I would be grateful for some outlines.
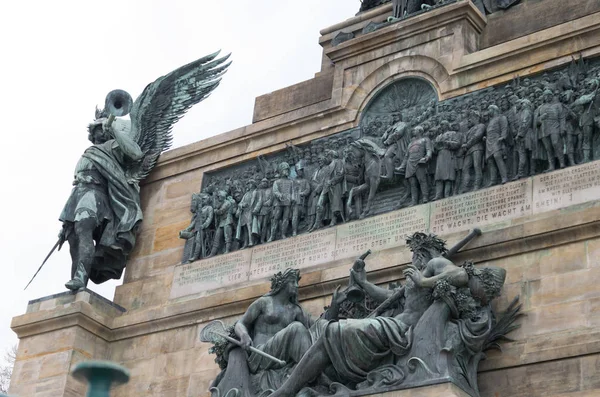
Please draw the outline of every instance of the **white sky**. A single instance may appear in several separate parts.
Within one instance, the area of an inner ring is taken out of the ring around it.
[[[255,97],[311,78],[320,69],[321,48],[318,44],[319,30],[354,16],[360,6],[359,0],[272,0],[260,1],[236,0],[227,2],[218,0],[108,0],[100,1],[35,0],[31,1],[3,1],[0,10],[0,106],[3,152],[1,157],[0,255],[3,277],[0,308],[0,354],[18,340],[10,328],[11,317],[24,313],[29,300],[65,291],[64,284],[70,277],[70,259],[67,245],[50,259],[26,292],[22,290],[56,240],[60,227],[58,216],[70,192],[74,165],[88,145],[86,126],[93,119],[95,105],[102,107],[106,93],[116,88],[126,89],[135,99],[148,83],[182,65],[219,49],[232,53],[233,63],[218,89],[209,98],[192,109],[174,128],[174,148],[251,123]],[[91,289],[110,299],[121,280],[96,286],[90,283]]]

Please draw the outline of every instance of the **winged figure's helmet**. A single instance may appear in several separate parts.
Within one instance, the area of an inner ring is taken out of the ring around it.
[[[95,112],[95,117],[94,121],[105,118],[107,118],[110,116],[106,113],[105,109],[99,109],[96,105]]]
[[[98,143],[97,141],[102,134],[95,134],[95,131],[102,128],[103,121],[107,119],[109,116],[104,109],[99,109],[96,105],[95,113],[95,117],[93,121],[88,124],[88,140],[93,143]],[[105,137],[103,140],[107,140],[109,138]]]

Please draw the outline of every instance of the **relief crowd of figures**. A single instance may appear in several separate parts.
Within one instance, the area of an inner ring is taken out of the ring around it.
[[[506,86],[487,89],[439,103],[432,101],[383,113],[365,114],[360,127],[361,138],[346,133],[317,140],[300,147],[289,144],[287,151],[270,160],[259,156],[258,162],[227,174],[211,175],[202,192],[193,196],[191,210],[194,214],[190,226],[179,234],[188,240],[183,258],[187,262],[292,236],[374,214],[372,208],[382,190],[398,188],[394,204],[388,210],[424,203],[593,160],[599,154],[594,152],[594,140],[600,124],[599,67],[592,67],[581,60],[564,69],[533,78],[516,79]]]

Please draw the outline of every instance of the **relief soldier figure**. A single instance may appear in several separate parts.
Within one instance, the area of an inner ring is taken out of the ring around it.
[[[459,142],[459,148],[453,152],[454,165],[455,171],[455,181],[453,184],[453,188],[452,195],[457,195],[460,189],[462,178],[462,170],[464,165],[464,161],[465,153],[462,147],[465,142],[466,131],[462,132],[460,122],[456,121],[451,124],[452,131],[455,131],[456,140]]]
[[[461,148],[461,141],[457,131],[450,131],[450,125],[448,121],[444,120],[441,122],[442,132],[435,140],[434,147],[438,155],[437,158],[435,178],[436,192],[434,200],[439,200],[452,195],[453,185],[456,178],[454,159],[454,152]]]
[[[394,123],[390,128],[386,130],[382,136],[382,141],[386,148],[383,160],[385,174],[381,177],[387,179],[392,179],[394,174],[395,163],[397,159],[403,159],[408,140],[406,135],[408,130],[407,123],[401,121],[399,115],[393,114]]]
[[[291,217],[292,193],[293,181],[289,178],[290,174],[290,166],[286,161],[279,164],[279,172],[280,178],[275,181],[273,185],[273,213],[271,229],[271,233],[268,242],[274,241],[277,237],[279,228],[281,229],[282,238],[287,238],[287,234]]]
[[[580,116],[579,123],[583,133],[583,141],[582,145],[583,149],[583,162],[588,162],[592,160],[592,142],[594,129],[595,125],[599,124],[600,112],[600,99],[597,94],[600,85],[597,77],[584,82],[584,94],[574,102],[572,106],[582,106],[583,110]]]
[[[565,166],[563,137],[566,131],[565,122],[563,115],[562,104],[555,102],[553,91],[545,90],[543,98],[544,102],[538,109],[539,117],[537,122],[541,129],[542,140],[548,157],[548,165],[547,172],[555,170],[555,159],[558,159],[560,168],[564,168]]]
[[[348,146],[344,151],[344,202],[346,203],[345,214],[347,220],[351,219],[351,214],[361,215],[362,209],[362,195],[360,194],[355,195],[353,199],[354,209],[350,208],[347,199],[352,189],[353,188],[362,185],[364,178],[363,176],[364,172],[364,167],[359,162],[353,150]]]
[[[409,181],[411,189],[411,205],[418,205],[419,201],[419,189],[421,190],[422,203],[427,203],[429,198],[429,187],[427,179],[427,174],[428,164],[431,159],[433,150],[431,141],[426,137],[424,137],[424,131],[421,126],[417,126],[412,131],[412,140],[408,147],[404,160],[398,170],[399,174],[404,174],[404,177]]]
[[[261,204],[257,217],[257,229],[259,230],[259,234],[257,237],[261,243],[267,242],[268,237],[271,225],[272,213],[272,206],[273,200],[271,184],[267,178],[262,178],[259,187],[260,202]]]
[[[518,117],[517,105],[518,97],[509,93],[513,91],[509,91],[505,97],[501,101],[503,114],[507,117],[508,125],[508,131],[507,138],[504,143],[506,148],[505,153],[508,171],[507,171],[509,175],[517,176],[518,170],[518,153],[515,149],[515,137],[517,133]]]
[[[504,185],[508,180],[507,170],[505,162],[505,142],[508,136],[508,121],[506,117],[500,113],[500,109],[495,105],[489,105],[488,110],[490,118],[487,128],[486,135],[486,159],[490,172],[490,180],[487,186],[494,186],[497,182],[498,173],[500,174],[501,182]]]
[[[236,216],[238,220],[235,239],[241,242],[241,249],[248,247],[252,247],[255,243],[254,238],[254,234],[252,230],[254,215],[259,210],[262,205],[260,201],[261,197],[256,188],[256,183],[252,178],[246,182],[246,191],[237,207]],[[253,224],[257,224],[255,220]]]
[[[296,236],[298,233],[298,229],[300,218],[305,218],[307,214],[307,203],[310,192],[310,183],[304,176],[304,168],[302,162],[299,162],[296,166],[296,172],[297,176],[295,180],[293,180],[292,205],[292,236]]]
[[[304,156],[301,162],[302,164],[303,171],[304,175],[305,178],[310,179],[314,174],[317,168],[317,161],[314,161],[311,153],[310,149],[306,148],[303,153],[304,153]],[[316,156],[315,159],[316,160]]]
[[[338,152],[334,150],[328,150],[326,153],[326,158],[329,163],[325,168],[324,183],[317,202],[317,210],[315,222],[310,231],[321,228],[327,204],[329,207],[329,212],[331,219],[330,226],[337,224],[337,216],[344,217],[343,213],[344,209],[342,201],[342,184],[344,176],[344,166],[343,162],[339,157]]]
[[[536,138],[533,127],[533,111],[531,102],[526,99],[518,101],[518,111],[516,141],[516,147],[518,155],[518,171],[516,177],[516,179],[535,174],[535,162],[533,154],[535,145],[537,145]]]
[[[462,148],[465,152],[462,175],[463,176],[462,185],[460,192],[462,193],[466,192],[470,183],[471,173],[471,169],[473,169],[474,175],[474,181],[473,190],[477,190],[481,188],[483,180],[483,158],[485,147],[484,142],[486,127],[481,121],[481,117],[478,111],[473,110],[469,112],[468,123],[469,128],[465,135],[465,141]]]
[[[324,186],[327,171],[327,167],[325,158],[323,155],[319,155],[317,160],[318,166],[317,170],[314,173],[310,181],[311,187],[311,192],[309,197],[308,208],[308,216],[309,220],[308,224],[310,225],[309,232],[316,228],[316,215],[318,211],[317,209],[318,205],[318,201]]]
[[[180,237],[190,241],[190,247],[187,251],[189,256],[183,259],[182,263],[189,263],[204,257],[208,256],[207,247],[207,232],[213,223],[214,217],[214,208],[210,205],[211,197],[205,193],[193,194],[191,211],[193,215],[190,226],[180,232]]]
[[[574,92],[571,90],[565,90],[559,97],[563,112],[562,116],[564,119],[566,138],[566,151],[570,166],[578,164],[576,160],[576,153],[581,153],[582,147],[582,135],[581,130],[579,127],[579,116],[570,106],[574,101]]]
[[[223,190],[216,191],[216,207],[214,210],[215,217],[217,221],[217,227],[214,238],[212,249],[209,255],[209,257],[215,256],[223,246],[223,242],[224,240],[225,248],[224,253],[230,253],[233,239],[233,232],[234,216],[237,206],[235,200]]]

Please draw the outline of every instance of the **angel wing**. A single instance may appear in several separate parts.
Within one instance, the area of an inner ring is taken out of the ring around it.
[[[207,98],[210,94],[219,84],[222,76],[226,71],[231,62],[226,62],[230,55],[218,58],[220,50],[181,67],[162,77],[148,85],[134,103],[130,114],[131,124],[131,135],[144,154],[141,160],[130,167],[128,171],[130,181],[135,183],[145,179],[155,165],[160,154],[169,148],[172,142],[172,127],[192,106]]]

